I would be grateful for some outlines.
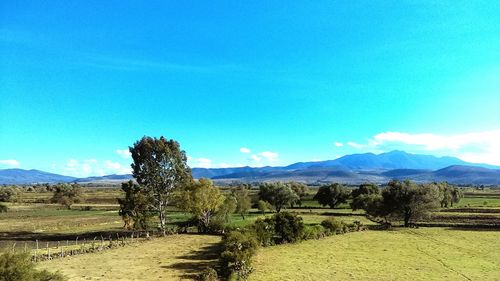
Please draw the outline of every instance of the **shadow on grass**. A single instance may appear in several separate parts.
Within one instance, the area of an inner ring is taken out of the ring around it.
[[[212,243],[188,254],[179,256],[177,258],[182,260],[182,261],[169,265],[160,266],[163,268],[173,269],[177,270],[181,272],[181,278],[186,278],[193,279],[206,268],[211,267],[217,270],[218,263],[218,259],[220,255],[222,248],[222,242],[217,243]]]

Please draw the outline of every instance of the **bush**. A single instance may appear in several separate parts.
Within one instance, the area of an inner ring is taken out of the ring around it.
[[[258,246],[258,242],[252,234],[248,232],[244,233],[237,231],[232,231],[225,236],[223,240],[223,251],[220,257],[221,269],[222,275],[230,280],[246,280],[251,272],[252,270],[251,263],[251,259],[255,252]]]
[[[272,217],[274,224],[274,228],[276,236],[276,244],[288,243],[292,243],[300,241],[302,237],[303,233],[304,225],[302,221],[302,218],[296,215],[286,212],[276,214]]]
[[[302,239],[304,240],[319,239],[325,237],[329,235],[329,231],[327,230],[323,227],[319,225],[314,225],[312,226],[306,227],[304,228],[303,237]]]
[[[227,222],[226,221],[223,217],[219,216],[215,216],[210,222],[207,228],[207,233],[218,234],[223,234],[235,229],[235,226]]]
[[[274,214],[271,218],[262,219],[258,219],[254,224],[252,229],[256,238],[261,246],[268,246],[276,244],[299,242],[303,236],[304,225],[301,217],[287,212]]]
[[[217,271],[212,268],[206,268],[203,272],[199,274],[196,278],[197,281],[217,281],[219,280],[218,276]]]
[[[347,232],[348,232],[348,226],[343,222],[336,219],[332,217],[322,221],[320,225],[332,234],[341,234]]]
[[[261,220],[263,219],[257,219],[252,227],[255,237],[261,246],[269,246],[274,245],[274,241],[273,239],[275,231],[274,230],[274,224],[272,220],[270,219]]]
[[[0,202],[12,202],[16,201],[17,192],[14,188],[6,187],[0,187]]]
[[[361,231],[365,230],[365,226],[359,221],[357,220],[353,222],[353,231]]]
[[[35,264],[31,262],[30,257],[27,253],[3,252],[5,253],[0,254],[0,281],[62,281],[67,280],[64,276],[59,273],[51,273],[45,270],[38,270],[35,268]]]

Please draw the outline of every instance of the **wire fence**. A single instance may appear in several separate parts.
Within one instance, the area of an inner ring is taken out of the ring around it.
[[[122,233],[117,233],[95,236],[91,239],[87,237],[54,241],[42,241],[38,240],[21,242],[21,241],[12,242],[12,244],[8,246],[8,250],[17,251],[21,251],[30,254],[32,262],[38,262],[62,258],[90,253],[94,253],[125,246],[133,243],[137,243],[150,240],[160,235],[160,233],[156,231],[134,231],[136,232]],[[3,248],[6,248],[5,243]]]

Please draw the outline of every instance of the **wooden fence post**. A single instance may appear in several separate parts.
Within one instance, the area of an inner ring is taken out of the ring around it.
[[[35,262],[39,261],[37,259],[38,250],[39,246],[38,239],[36,241],[35,257]]]

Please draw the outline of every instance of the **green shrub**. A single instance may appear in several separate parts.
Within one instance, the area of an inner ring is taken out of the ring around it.
[[[216,270],[210,267],[208,268],[207,268],[199,274],[196,278],[197,281],[217,281],[219,280],[218,275]]]
[[[287,212],[284,212],[275,214],[272,218],[274,224],[274,228],[276,237],[276,244],[288,243],[292,243],[300,241],[303,235],[304,225],[301,217]]]
[[[353,222],[353,231],[361,231],[365,230],[365,227],[361,221],[356,220],[356,221]]]
[[[16,201],[17,191],[16,189],[8,187],[0,187],[0,202],[12,202]]]
[[[259,211],[263,214],[270,209],[270,204],[268,202],[261,200],[259,200],[257,204],[257,207]]]
[[[274,230],[274,225],[273,220],[268,218],[268,219],[261,220],[263,219],[257,219],[253,225],[252,227],[255,237],[260,245],[263,246],[269,246],[274,245],[274,239],[273,241],[275,231]]]
[[[320,225],[333,234],[340,234],[344,233],[348,231],[348,226],[343,222],[336,219],[334,217],[323,220]]]
[[[283,213],[278,213],[269,218],[257,220],[252,227],[253,232],[260,245],[264,246],[268,246],[276,244],[299,242],[303,237],[304,225],[301,217],[287,212],[281,212]]]
[[[319,225],[312,225],[314,226],[309,226],[304,228],[303,236],[303,240],[319,239],[325,237],[329,235],[329,231]]]
[[[5,253],[0,254],[0,281],[62,281],[67,280],[64,276],[59,273],[51,273],[45,270],[36,270],[34,263],[31,262],[30,257],[27,253],[3,252]]]
[[[246,280],[251,272],[252,270],[251,263],[251,259],[255,252],[258,246],[258,243],[254,236],[249,232],[244,233],[237,231],[232,231],[226,235],[223,240],[223,251],[220,257],[221,269],[222,275],[230,280]]]

